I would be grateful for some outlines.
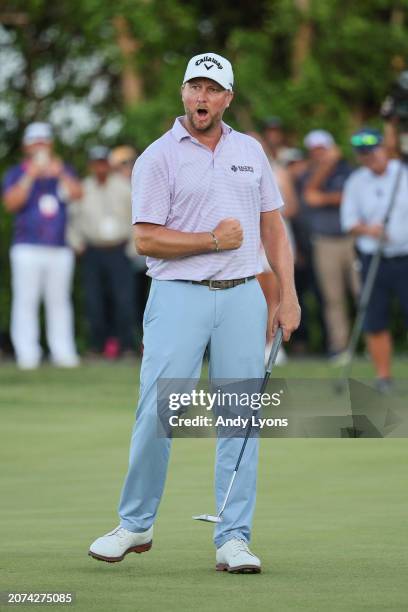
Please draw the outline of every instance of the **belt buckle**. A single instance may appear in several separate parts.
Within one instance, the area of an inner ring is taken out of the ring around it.
[[[220,288],[222,287],[219,287],[213,286],[213,282],[215,282],[217,281],[209,280],[209,285],[208,285],[210,290],[215,291],[222,289]]]

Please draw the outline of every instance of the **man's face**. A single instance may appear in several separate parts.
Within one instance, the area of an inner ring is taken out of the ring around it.
[[[103,160],[95,160],[91,161],[89,165],[91,173],[98,179],[103,180],[107,177],[110,171],[110,166],[108,160],[101,159]]]
[[[126,160],[123,160],[114,166],[113,169],[117,172],[124,176],[125,178],[130,179],[132,174],[133,167],[135,162],[134,158]]]
[[[29,158],[35,158],[38,154],[50,157],[52,150],[52,146],[53,146],[51,141],[37,141],[30,144],[27,144],[23,146],[24,151],[25,155]]]
[[[271,127],[265,129],[264,134],[264,138],[267,144],[272,148],[276,148],[282,146],[284,139],[284,133],[280,127]]]
[[[365,153],[361,153],[357,152],[357,157],[360,164],[366,167],[374,173],[377,174],[383,174],[386,169],[388,161],[388,156],[386,151],[383,146],[379,146],[369,152]]]
[[[309,153],[310,159],[314,162],[320,162],[324,160],[326,156],[329,149],[327,147],[321,146],[316,146],[309,149]]]
[[[229,105],[233,97],[233,92],[223,89],[221,85],[210,79],[204,78],[196,78],[190,80],[182,86],[182,99],[189,124],[198,132],[204,133],[212,130],[221,121],[224,111]]]

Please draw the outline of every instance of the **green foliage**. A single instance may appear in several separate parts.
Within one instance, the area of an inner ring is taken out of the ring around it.
[[[5,25],[10,40],[0,46],[18,53],[26,65],[9,78],[0,94],[2,99],[15,110],[14,120],[2,125],[0,134],[4,155],[16,154],[22,128],[32,118],[47,118],[61,101],[68,100],[90,105],[96,118],[68,139],[61,126],[57,125],[61,137],[68,145],[80,148],[100,137],[100,130],[109,117],[120,115],[124,122],[119,134],[104,136],[108,144],[125,135],[136,137],[140,148],[156,137],[179,109],[178,92],[187,56],[204,49],[211,49],[228,55],[234,63],[237,90],[235,120],[241,115],[242,108],[256,122],[267,114],[280,114],[293,132],[301,136],[311,127],[322,125],[330,129],[344,142],[354,112],[369,120],[376,117],[380,102],[388,91],[396,72],[392,67],[397,57],[406,58],[408,50],[407,25],[394,17],[395,4],[386,0],[366,0],[362,4],[346,0],[309,0],[309,10],[302,14],[295,0],[258,0],[249,6],[247,2],[219,3],[197,0],[188,4],[177,0],[118,0],[113,4],[107,0],[62,1],[51,5],[43,0],[11,0],[7,4],[8,11],[25,13],[27,25]],[[132,109],[124,109],[119,82],[122,60],[117,44],[113,18],[118,15],[125,16],[137,45],[135,64],[143,85],[144,99]],[[293,48],[300,29],[305,23],[311,26],[310,48],[303,64],[300,78],[293,80]],[[90,95],[99,78],[104,80],[106,92],[97,102],[90,101]],[[38,91],[38,81],[45,83],[47,92]],[[398,4],[402,11],[408,3],[404,0]]]
[[[237,129],[255,129],[266,115],[281,115],[295,144],[311,128],[326,127],[346,149],[350,130],[360,121],[378,123],[378,109],[408,54],[407,0],[363,0],[309,0],[308,9],[302,13],[297,0],[267,0],[224,2],[213,0],[194,0],[188,3],[178,0],[64,0],[52,3],[45,0],[6,0],[0,12],[0,25],[2,13],[23,15],[21,23],[6,21],[0,27],[0,61],[5,76],[0,78],[0,172],[17,160],[23,127],[34,119],[52,119],[63,156],[84,172],[87,146],[102,141],[111,146],[124,141],[143,149],[173,123],[175,116],[182,113],[179,90],[187,58],[196,52],[212,50],[227,55],[233,63],[236,77],[236,98],[226,119]],[[120,85],[123,60],[117,44],[114,16],[125,16],[135,43],[134,65],[142,86],[142,100],[129,109],[124,103]],[[310,41],[298,78],[294,79],[293,58],[296,43],[309,27]],[[9,241],[9,218],[1,211],[2,278],[7,280],[5,255]],[[0,291],[0,326],[7,317],[9,296]]]

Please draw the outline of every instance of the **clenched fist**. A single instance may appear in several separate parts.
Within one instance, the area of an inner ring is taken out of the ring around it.
[[[228,218],[222,220],[216,227],[213,232],[217,239],[219,250],[231,250],[238,249],[241,245],[243,241],[243,231],[239,220],[232,218]]]

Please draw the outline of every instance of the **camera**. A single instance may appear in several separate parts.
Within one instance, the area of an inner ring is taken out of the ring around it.
[[[399,148],[399,152],[404,160],[408,163],[408,69],[399,74],[392,88],[391,92],[383,102],[380,113],[384,120],[395,120],[395,124],[392,128],[395,130]]]
[[[383,102],[381,109],[381,115],[383,119],[392,119],[396,118],[398,122],[404,124],[404,128],[408,130],[408,70],[407,70],[400,73],[396,80],[390,93]]]

